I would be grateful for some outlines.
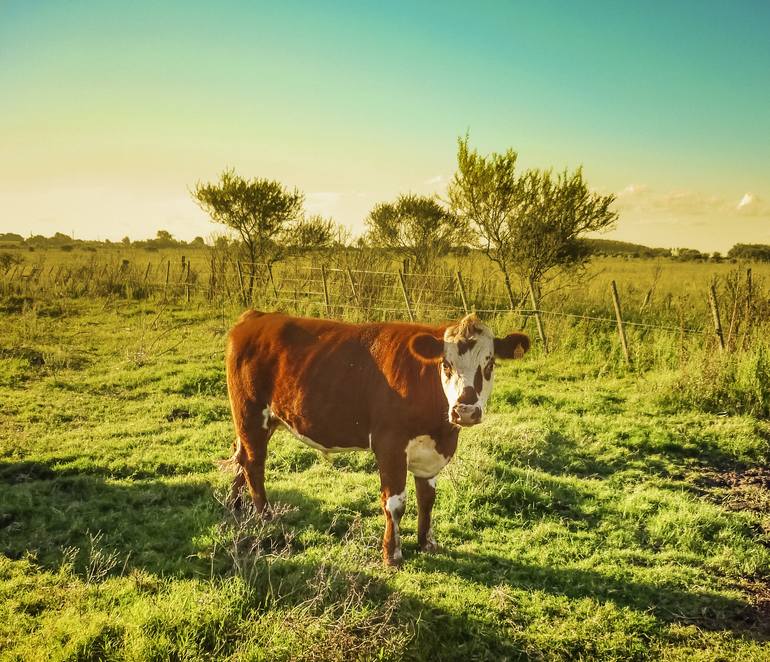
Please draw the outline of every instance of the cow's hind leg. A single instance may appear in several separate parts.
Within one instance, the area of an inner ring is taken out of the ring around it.
[[[417,506],[418,510],[418,542],[421,550],[427,552],[433,552],[439,549],[434,537],[431,520],[432,518],[432,511],[435,499],[435,478],[422,478],[415,476],[415,482]]]
[[[269,507],[264,483],[267,446],[270,438],[275,429],[275,424],[260,410],[257,416],[249,416],[235,425],[238,435],[237,444],[238,448],[235,455],[240,466],[232,484],[231,498],[237,503],[244,484],[248,487],[255,509],[258,513],[267,514]]]

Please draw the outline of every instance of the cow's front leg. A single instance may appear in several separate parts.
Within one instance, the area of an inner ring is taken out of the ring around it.
[[[435,494],[436,478],[422,478],[415,476],[415,483],[418,513],[418,542],[421,550],[427,552],[434,552],[438,550],[438,546],[433,535],[432,522],[432,511],[435,499]]]
[[[386,521],[385,533],[383,540],[383,557],[385,565],[394,566],[400,565],[402,558],[399,526],[406,507],[406,465],[405,461],[391,459],[385,463],[380,463],[381,491],[381,501]]]

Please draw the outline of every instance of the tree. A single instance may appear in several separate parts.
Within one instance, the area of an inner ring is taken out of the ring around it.
[[[583,264],[589,256],[586,246],[579,241],[581,235],[611,227],[618,215],[609,208],[615,197],[590,192],[580,168],[572,173],[567,171],[554,175],[551,170],[530,169],[519,174],[516,170],[517,153],[509,148],[504,154],[492,153],[485,157],[469,147],[468,135],[458,140],[458,168],[449,186],[448,194],[451,207],[458,217],[472,225],[478,233],[478,246],[501,268],[509,295],[513,303],[510,275],[515,273],[523,282],[528,278],[539,280],[554,268],[569,268]]]
[[[388,249],[413,261],[415,272],[425,272],[436,258],[447,253],[451,248],[465,239],[466,226],[439,203],[435,197],[405,194],[399,196],[394,203],[380,203],[373,208],[366,220],[367,231],[367,240],[371,245]]]
[[[286,247],[286,241],[294,226],[301,220],[304,197],[298,190],[289,191],[279,182],[266,179],[243,179],[231,169],[223,172],[218,183],[196,184],[192,194],[199,206],[216,222],[225,225],[238,233],[242,243],[242,256],[247,265],[248,283],[247,298],[251,299],[258,264],[269,265],[282,257]]]
[[[172,246],[178,244],[171,233],[165,230],[158,230],[156,233],[156,238],[153,240],[151,240],[153,244],[159,247],[167,247]]]
[[[330,218],[324,218],[319,215],[314,215],[295,224],[287,231],[286,241],[288,250],[295,254],[300,254],[331,247],[338,233],[338,225]]]

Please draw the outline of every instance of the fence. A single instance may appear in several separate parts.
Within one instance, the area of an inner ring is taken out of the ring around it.
[[[488,319],[503,315],[517,317],[520,328],[526,327],[530,317],[534,318],[537,336],[545,352],[549,348],[547,317],[615,326],[626,363],[631,364],[632,358],[627,329],[659,330],[685,334],[713,335],[720,352],[734,347],[741,323],[745,331],[751,326],[758,298],[749,268],[744,283],[728,287],[729,327],[725,334],[717,289],[712,281],[704,294],[709,309],[689,311],[689,320],[681,313],[675,323],[626,318],[616,282],[612,279],[604,297],[608,312],[599,315],[593,310],[576,310],[564,299],[561,306],[542,307],[540,287],[532,281],[512,297],[494,270],[483,276],[466,276],[459,269],[420,274],[403,269],[363,269],[346,266],[307,265],[307,261],[289,261],[273,266],[239,262],[225,257],[193,262],[181,255],[181,260],[139,263],[122,260],[68,264],[9,265],[0,278],[2,295],[34,298],[42,296],[65,297],[105,296],[132,299],[149,299],[186,304],[199,303],[276,308],[299,314],[361,320],[407,319],[433,322],[454,319],[473,311]],[[650,305],[655,285],[646,294],[637,318]]]

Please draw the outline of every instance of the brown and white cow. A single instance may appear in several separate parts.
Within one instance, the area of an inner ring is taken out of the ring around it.
[[[305,443],[324,452],[364,449],[375,453],[381,480],[381,501],[386,523],[383,546],[384,563],[396,566],[401,560],[399,524],[405,509],[407,470],[414,475],[418,508],[418,542],[424,552],[437,549],[431,526],[431,513],[435,496],[436,476],[455,454],[460,428],[479,423],[492,388],[495,358],[521,357],[529,348],[529,337],[518,332],[499,339],[472,313],[454,325],[438,327],[401,323],[350,324],[337,321],[291,317],[282,313],[245,312],[230,332],[226,360],[228,391],[236,433],[232,462],[237,470],[230,497],[233,506],[240,505],[242,486],[247,485],[257,511],[263,512],[268,506],[264,483],[267,443],[275,429],[282,425]]]

